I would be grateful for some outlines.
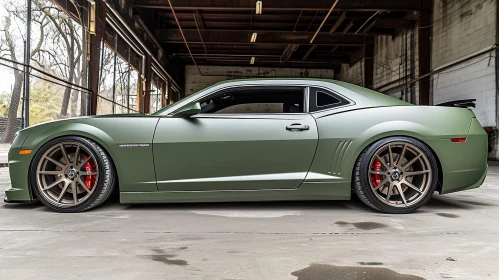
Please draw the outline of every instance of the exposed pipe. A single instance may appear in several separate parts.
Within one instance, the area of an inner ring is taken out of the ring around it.
[[[339,1],[340,0],[336,0],[331,7],[317,30],[310,41],[310,44],[312,44],[315,39],[317,35],[318,34],[325,23],[331,12],[332,12],[336,5]],[[169,1],[171,0],[167,0]]]
[[[143,42],[141,40],[128,26],[126,22],[121,16],[117,10],[115,9],[113,4],[109,2],[111,0],[105,0],[106,7],[112,12],[113,16],[117,18],[124,27],[133,37],[141,46],[157,65],[167,76],[175,86],[178,89],[180,89],[179,85],[174,80],[156,58]]]
[[[356,34],[361,31],[363,27],[373,18],[379,13],[380,13],[380,11],[376,11],[373,15],[368,18],[361,26],[354,34]]]
[[[193,56],[187,41],[184,34],[177,17],[173,7],[171,3],[171,0],[168,0],[169,5],[173,15],[177,24],[182,37],[190,55],[193,62],[196,66],[200,74],[202,75],[202,74],[201,70],[197,64],[195,59],[194,56]]]

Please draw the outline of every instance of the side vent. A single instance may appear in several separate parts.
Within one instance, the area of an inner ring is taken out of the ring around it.
[[[344,141],[340,141],[333,155],[331,167],[329,174],[341,175],[340,172],[341,168],[341,164],[347,151],[351,145],[353,141],[351,140],[346,140]]]

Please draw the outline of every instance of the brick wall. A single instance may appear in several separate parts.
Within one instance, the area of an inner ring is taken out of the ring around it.
[[[335,78],[335,79],[346,82],[362,86],[364,86],[364,59],[362,59],[362,60],[351,66],[347,64],[343,64],[340,71],[336,77]]]

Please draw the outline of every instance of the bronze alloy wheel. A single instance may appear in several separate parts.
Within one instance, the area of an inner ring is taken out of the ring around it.
[[[98,145],[94,142],[85,138],[73,136],[69,136],[52,140],[42,146],[35,156],[31,168],[30,181],[34,189],[36,195],[44,204],[57,211],[62,212],[80,212],[97,206],[105,201],[111,193],[114,187],[114,169],[106,152]]]
[[[411,213],[428,202],[436,188],[438,181],[438,166],[435,158],[427,146],[419,140],[407,137],[389,137],[376,142],[364,150],[357,162],[354,172],[354,180],[353,187],[358,197],[367,205],[378,210],[389,213]]]

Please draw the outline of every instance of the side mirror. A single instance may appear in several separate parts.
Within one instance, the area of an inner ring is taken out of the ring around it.
[[[201,111],[201,106],[199,102],[195,102],[197,103],[192,103],[185,106],[180,109],[175,113],[174,117],[188,118],[195,115],[200,113]]]

